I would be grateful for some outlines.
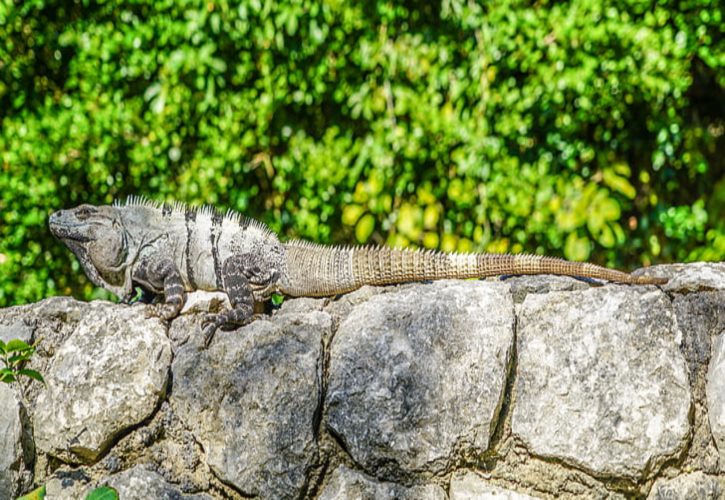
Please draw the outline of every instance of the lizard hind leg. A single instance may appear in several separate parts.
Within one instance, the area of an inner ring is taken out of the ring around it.
[[[202,325],[203,331],[203,347],[208,347],[217,329],[229,326],[243,326],[251,322],[254,318],[255,289],[271,285],[278,275],[275,271],[262,272],[258,264],[256,256],[251,254],[242,254],[229,257],[223,264],[222,273],[224,289],[230,300],[233,309],[217,314],[210,314],[206,316]]]

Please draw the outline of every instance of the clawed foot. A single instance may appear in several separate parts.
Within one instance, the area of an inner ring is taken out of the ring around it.
[[[161,304],[154,304],[149,306],[146,310],[146,318],[159,318],[168,321],[176,317],[179,312],[178,308],[170,304],[163,303]]]
[[[230,314],[221,313],[221,314],[206,314],[201,324],[202,332],[202,344],[200,349],[206,349],[210,344],[216,332],[219,328],[226,329],[238,328],[246,325],[265,315],[262,314],[253,314],[242,320],[238,318],[230,319]]]
[[[225,323],[225,318],[220,314],[208,314],[205,315],[201,325],[202,329],[202,342],[201,349],[206,349],[210,344],[217,329]]]

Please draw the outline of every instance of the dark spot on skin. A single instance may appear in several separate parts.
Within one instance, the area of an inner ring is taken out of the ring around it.
[[[187,275],[190,285],[195,289],[197,288],[194,273],[193,267],[191,263],[190,252],[190,246],[193,230],[196,220],[196,210],[191,208],[187,208],[185,214],[185,222],[187,235],[185,253]]]
[[[222,277],[221,266],[218,243],[219,236],[221,232],[221,225],[224,218],[218,212],[214,212],[212,216],[212,227],[210,233],[210,245],[211,245],[215,274],[216,286],[218,290],[222,290]]]

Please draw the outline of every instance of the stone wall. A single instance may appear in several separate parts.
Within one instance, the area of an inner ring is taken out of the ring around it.
[[[651,267],[646,273],[673,277],[666,287],[609,285],[597,287],[583,281],[545,276],[478,281],[447,281],[382,288],[368,287],[334,300],[290,299],[270,315],[236,331],[219,331],[208,350],[199,350],[202,313],[225,306],[220,294],[190,294],[183,314],[168,325],[145,314],[146,307],[58,298],[0,311],[0,339],[23,338],[39,345],[31,366],[44,374],[48,385],[27,381],[22,389],[0,385],[0,498],[9,498],[45,483],[49,498],[78,498],[97,485],[111,484],[124,498],[434,498],[719,498],[725,493],[725,263]]]

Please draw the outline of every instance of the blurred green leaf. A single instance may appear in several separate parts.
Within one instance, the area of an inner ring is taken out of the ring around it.
[[[355,232],[356,238],[358,242],[363,243],[367,242],[370,236],[375,228],[375,221],[374,217],[370,214],[366,214],[358,221],[355,227]]]
[[[167,2],[137,1],[132,6],[111,2],[95,2],[91,8],[70,8],[64,2],[5,2],[0,15],[0,307],[62,294],[86,298],[110,298],[87,279],[74,256],[48,233],[47,219],[51,212],[83,203],[106,204],[130,194],[234,209],[260,219],[285,238],[304,238],[324,243],[381,241],[425,248],[522,251],[581,257],[626,269],[655,262],[725,259],[725,169],[722,133],[725,68],[721,6],[708,0],[681,3],[648,1],[607,4],[592,0],[565,2],[443,2],[439,8],[424,3],[352,2]]]
[[[46,489],[45,484],[27,494],[18,498],[17,500],[44,500],[46,493]]]
[[[95,489],[86,496],[86,500],[119,500],[119,496],[117,490],[111,487],[107,486],[103,486]]]
[[[590,251],[590,244],[588,239],[582,237],[578,237],[575,233],[571,233],[567,236],[564,249],[564,253],[567,259],[575,261],[584,261],[588,259]]]
[[[5,345],[5,351],[10,352],[20,352],[33,350],[33,347],[29,345],[25,342],[19,339],[10,339]]]
[[[30,369],[21,369],[17,371],[18,374],[23,375],[38,381],[44,383],[45,381],[41,374],[38,371]]]
[[[0,382],[11,383],[16,381],[16,379],[15,372],[9,368],[0,368]]]

